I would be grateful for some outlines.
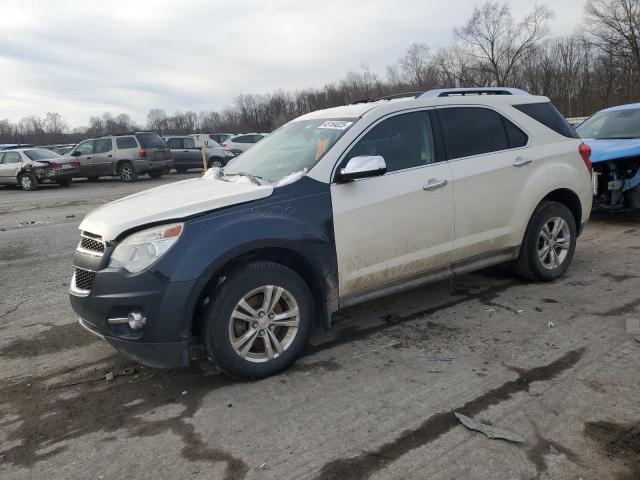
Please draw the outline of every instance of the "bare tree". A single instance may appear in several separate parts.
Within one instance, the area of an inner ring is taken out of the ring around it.
[[[429,55],[430,49],[425,43],[412,43],[407,49],[404,55],[399,61],[400,70],[407,82],[414,88],[420,88],[426,84],[429,66]]]
[[[532,52],[536,44],[548,34],[548,21],[552,16],[551,10],[543,6],[536,5],[533,11],[517,22],[513,17],[507,3],[500,4],[495,1],[489,1],[481,6],[475,8],[471,17],[465,26],[453,29],[455,34],[469,49],[472,55],[492,74],[494,85],[505,85],[509,83],[514,69],[522,60]]]

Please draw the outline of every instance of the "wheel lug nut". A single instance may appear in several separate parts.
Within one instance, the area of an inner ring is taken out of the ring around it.
[[[259,336],[264,336],[264,330],[261,329],[259,332]]]
[[[270,313],[268,316],[269,319],[273,320],[275,316],[275,314],[274,313]]]
[[[253,322],[252,325],[253,328],[257,328],[258,324],[258,322]]]

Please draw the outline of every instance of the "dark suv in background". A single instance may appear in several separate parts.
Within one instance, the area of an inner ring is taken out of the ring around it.
[[[80,165],[77,177],[86,177],[93,182],[102,176],[118,176],[123,182],[130,182],[135,181],[138,175],[147,173],[153,178],[158,178],[169,171],[173,165],[170,151],[165,141],[156,132],[137,132],[124,134],[102,136],[80,142],[68,155],[77,158]]]

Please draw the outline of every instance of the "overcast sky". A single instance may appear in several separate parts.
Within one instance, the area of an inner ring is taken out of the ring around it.
[[[274,90],[318,87],[366,64],[375,72],[383,75],[385,66],[396,61],[411,42],[425,42],[434,50],[452,41],[452,27],[463,24],[469,16],[477,0],[325,0],[309,2],[302,0],[181,0],[90,1],[82,0],[0,0],[0,63],[0,117],[15,121],[30,114],[44,115],[48,111],[58,111],[73,126],[86,125],[89,117],[109,110],[113,114],[128,113],[142,125],[150,108],[157,107],[168,111],[222,109],[239,93],[267,93]],[[553,35],[571,34],[582,20],[584,0],[542,1],[556,13],[551,25]],[[532,0],[511,0],[512,11],[518,16],[532,8]]]

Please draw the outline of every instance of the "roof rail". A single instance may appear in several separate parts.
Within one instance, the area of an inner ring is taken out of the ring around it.
[[[478,95],[530,95],[529,93],[523,90],[515,88],[499,87],[481,87],[479,88],[454,88],[430,90],[421,94],[416,98],[429,98],[455,96]]]

